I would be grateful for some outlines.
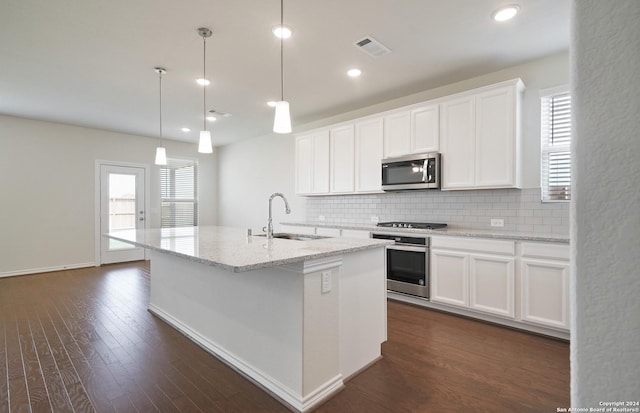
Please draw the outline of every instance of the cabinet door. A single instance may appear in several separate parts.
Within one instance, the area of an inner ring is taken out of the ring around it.
[[[355,188],[356,192],[368,192],[381,191],[381,160],[383,157],[383,118],[379,118],[357,123],[355,126],[355,141],[356,165]]]
[[[312,193],[316,194],[329,193],[330,147],[329,131],[324,131],[313,135],[312,183]]]
[[[481,188],[512,187],[516,186],[516,128],[514,87],[505,87],[476,95],[476,125],[475,186]]]
[[[412,110],[410,114],[411,118],[410,152],[414,153],[437,152],[439,149],[439,105],[432,105]]]
[[[470,254],[470,297],[469,304],[470,308],[492,314],[510,318],[514,318],[515,314],[514,307],[514,289],[515,269],[513,257],[504,257],[492,255],[478,254]]]
[[[313,144],[313,136],[300,136],[296,138],[296,158],[295,160],[296,194],[308,194],[312,193]]]
[[[384,158],[403,156],[410,153],[410,113],[407,111],[402,112],[389,115],[384,118]]]
[[[430,273],[431,289],[431,301],[465,307],[468,307],[468,284],[469,262],[469,254],[458,252],[445,250],[431,249],[431,269]]]
[[[330,193],[349,193],[354,191],[355,154],[354,149],[354,125],[349,125],[333,129],[330,132],[331,141],[330,145],[331,149],[330,164],[331,164],[330,183]]]
[[[475,113],[473,97],[467,97],[445,102],[441,103],[441,151],[442,189],[464,189],[473,188],[475,183],[474,175],[475,171]]]
[[[522,258],[521,263],[521,313],[522,321],[568,330],[570,326],[569,321],[569,263],[562,261]]]

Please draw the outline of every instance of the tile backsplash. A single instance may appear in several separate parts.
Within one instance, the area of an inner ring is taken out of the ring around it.
[[[541,203],[540,198],[540,188],[462,191],[449,191],[423,190],[357,195],[306,197],[305,201],[306,221],[310,223],[372,225],[371,217],[378,217],[380,221],[436,222],[447,223],[450,228],[471,229],[512,232],[521,232],[541,234],[569,235],[569,203]],[[491,219],[504,219],[504,227],[491,227]],[[319,217],[324,215],[324,222]]]

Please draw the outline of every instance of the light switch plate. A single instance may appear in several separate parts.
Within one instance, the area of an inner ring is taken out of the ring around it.
[[[318,218],[319,221],[325,221],[325,216],[323,215],[319,215]]]

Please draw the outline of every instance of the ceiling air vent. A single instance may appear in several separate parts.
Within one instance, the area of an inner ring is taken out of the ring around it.
[[[354,45],[371,56],[374,57],[380,57],[386,55],[392,51],[370,36],[367,36],[362,39],[355,42],[354,41]]]

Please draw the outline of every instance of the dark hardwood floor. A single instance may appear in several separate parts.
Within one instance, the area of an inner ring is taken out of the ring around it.
[[[0,412],[152,412],[285,412],[289,411],[258,388],[146,311],[149,295],[148,265],[140,262],[0,279]],[[315,411],[325,412],[555,412],[557,407],[569,407],[569,347],[567,343],[394,302],[388,302],[388,342],[383,345],[383,359],[347,383],[345,389]]]

